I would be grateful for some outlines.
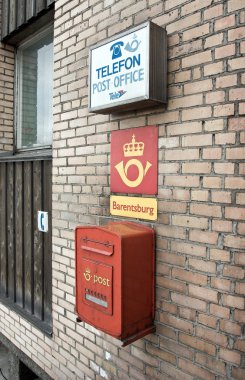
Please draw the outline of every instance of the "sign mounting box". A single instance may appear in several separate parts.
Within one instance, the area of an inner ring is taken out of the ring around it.
[[[90,48],[90,65],[89,88],[89,111],[103,114],[144,108],[166,103],[167,101],[167,39],[166,30],[149,21],[115,36]]]

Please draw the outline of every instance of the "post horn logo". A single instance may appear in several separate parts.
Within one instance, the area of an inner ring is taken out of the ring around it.
[[[83,272],[85,280],[88,282],[90,281],[92,277],[91,272],[89,268],[86,268],[84,274]]]
[[[129,187],[134,188],[140,185],[148,171],[152,165],[148,160],[144,169],[142,162],[136,158],[132,158],[126,163],[125,168],[123,161],[114,166],[115,167],[125,185]],[[137,142],[135,139],[135,135],[132,136],[132,141],[123,145],[123,149],[124,157],[139,157],[144,155],[144,142]],[[138,170],[138,177],[134,180],[130,180],[127,176],[128,170],[131,166],[136,166]]]

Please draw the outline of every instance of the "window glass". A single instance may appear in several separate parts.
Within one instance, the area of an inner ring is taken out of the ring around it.
[[[17,148],[32,148],[52,145],[52,123],[53,75],[53,37],[51,31],[47,31],[30,40],[26,43],[19,47],[17,55],[18,90],[17,94],[18,98],[17,115]]]

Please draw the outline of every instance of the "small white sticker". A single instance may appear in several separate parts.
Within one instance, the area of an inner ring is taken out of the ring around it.
[[[42,232],[48,232],[48,212],[40,211],[38,211],[38,230]]]

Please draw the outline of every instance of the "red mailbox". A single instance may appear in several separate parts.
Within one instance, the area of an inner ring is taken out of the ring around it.
[[[79,319],[92,325],[98,329],[122,341],[124,346],[156,330],[153,324],[154,314],[154,230],[145,226],[128,222],[112,222],[106,226],[98,227],[77,227],[76,232],[76,309]]]

